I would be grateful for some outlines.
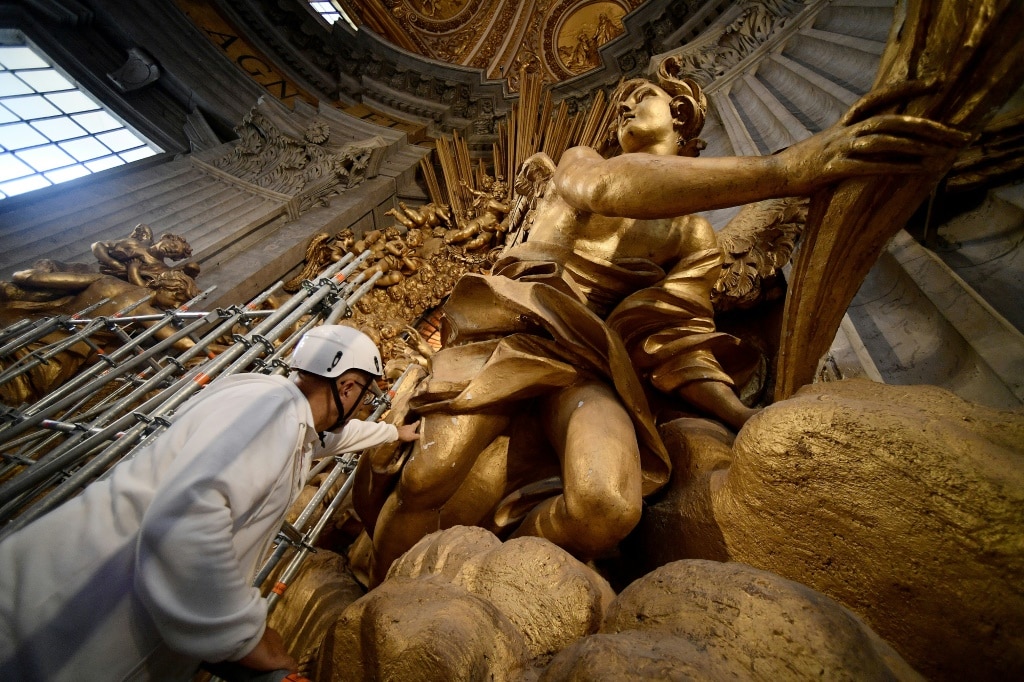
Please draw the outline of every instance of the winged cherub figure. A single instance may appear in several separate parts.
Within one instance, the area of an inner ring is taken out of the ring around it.
[[[192,257],[192,249],[185,239],[177,235],[164,233],[155,241],[152,230],[147,224],[138,224],[127,237],[115,240],[99,241],[92,244],[91,249],[98,261],[102,273],[115,276],[139,286],[146,286],[161,274],[170,270],[178,270],[194,279],[200,272],[199,264],[189,261],[169,266],[164,260],[178,261]]]
[[[539,535],[586,559],[609,551],[634,528],[640,517],[643,498],[667,483],[671,465],[644,393],[649,388],[711,416],[738,430],[756,411],[740,401],[734,388],[753,368],[738,339],[715,329],[712,294],[723,270],[723,254],[711,224],[693,213],[780,197],[805,196],[820,187],[857,175],[927,172],[949,158],[934,159],[935,147],[960,141],[956,132],[926,120],[890,114],[828,129],[773,156],[697,158],[707,102],[697,82],[676,76],[678,65],[666,59],[656,84],[640,78],[621,83],[611,101],[617,115],[610,130],[622,153],[606,158],[590,147],[569,148],[556,166],[545,156],[528,161],[537,177],[551,175],[535,206],[528,240],[506,251],[489,276],[467,275],[458,282],[446,306],[442,349],[432,357],[431,372],[409,404],[423,418],[422,435],[395,480],[373,474],[388,469],[383,451],[361,461],[355,504],[373,541],[371,581],[382,580],[391,562],[427,533],[461,523],[495,528],[495,512],[509,493],[554,473],[560,483],[525,514],[502,514],[513,535]]]

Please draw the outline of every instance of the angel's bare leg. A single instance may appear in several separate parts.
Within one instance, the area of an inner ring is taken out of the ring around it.
[[[583,558],[598,556],[612,548],[628,534],[639,521],[642,505],[641,467],[634,425],[613,390],[601,382],[587,381],[563,390],[548,400],[545,412],[545,430],[561,460],[564,493],[541,504],[531,512],[516,531],[513,536],[535,535],[545,538]]]
[[[371,570],[371,583],[376,584],[383,580],[391,563],[426,535],[440,529],[442,507],[456,492],[472,468],[476,458],[509,424],[509,416],[499,414],[479,414],[459,415],[433,414],[423,418],[421,426],[421,437],[403,468],[396,489],[386,500],[378,518],[373,535],[374,553]]]
[[[720,381],[708,380],[689,383],[679,389],[679,395],[691,405],[716,416],[730,426],[738,431],[749,418],[756,414],[759,410],[755,408],[749,408],[742,403],[729,385]]]

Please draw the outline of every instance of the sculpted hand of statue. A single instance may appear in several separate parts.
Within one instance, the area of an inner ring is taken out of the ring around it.
[[[887,114],[874,116],[862,121],[847,124],[842,122],[783,151],[776,158],[790,173],[788,192],[792,194],[808,194],[818,187],[856,176],[892,174],[930,174],[944,172],[971,136],[934,121],[903,115]]]

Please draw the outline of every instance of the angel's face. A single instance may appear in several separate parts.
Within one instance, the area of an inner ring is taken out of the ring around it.
[[[646,83],[638,87],[620,102],[618,114],[618,139],[623,152],[644,152],[658,154],[676,154],[677,144],[671,107],[672,97],[661,88],[651,83]]]

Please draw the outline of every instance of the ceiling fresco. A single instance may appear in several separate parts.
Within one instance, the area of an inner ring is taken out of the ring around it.
[[[601,64],[599,48],[624,32],[623,17],[641,5],[643,0],[345,0],[340,3],[356,22],[406,50],[452,64],[480,68],[492,79],[508,78],[511,89],[517,89],[519,74],[523,68],[540,74],[545,82],[556,83],[586,72]]]

